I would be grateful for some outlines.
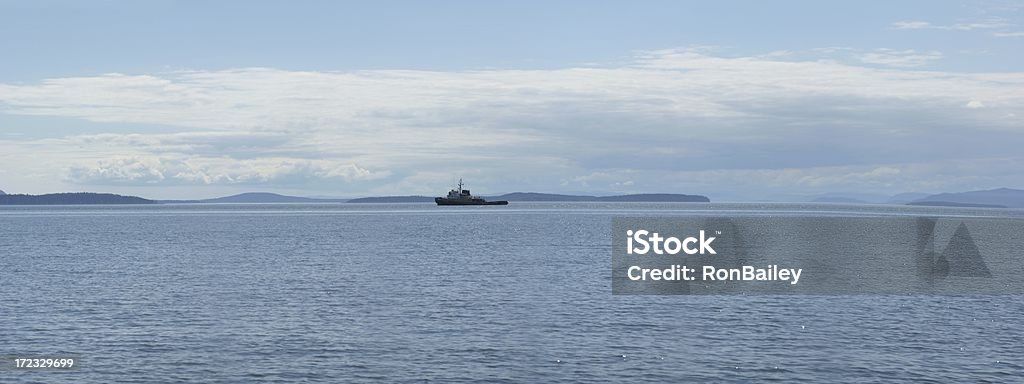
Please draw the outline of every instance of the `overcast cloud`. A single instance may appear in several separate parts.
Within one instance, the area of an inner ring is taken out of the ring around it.
[[[882,51],[863,61],[884,66],[862,66],[826,59],[789,61],[771,57],[721,57],[696,48],[640,52],[628,63],[543,70],[406,71],[389,70],[308,72],[255,68],[128,75],[116,74],[46,79],[35,84],[0,84],[0,100],[7,114],[66,117],[104,123],[178,126],[180,132],[114,134],[88,131],[47,139],[0,141],[6,160],[34,157],[42,161],[34,168],[66,183],[92,189],[129,185],[236,185],[244,189],[308,189],[311,194],[435,193],[460,175],[491,191],[693,192],[755,200],[759,193],[777,194],[836,191],[893,192],[984,187],[1022,181],[1020,159],[1024,73],[951,73],[908,69],[919,59],[913,53]]]

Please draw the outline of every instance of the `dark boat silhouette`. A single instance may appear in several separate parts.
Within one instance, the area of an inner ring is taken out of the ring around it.
[[[447,196],[443,197],[436,197],[435,200],[436,204],[440,206],[461,205],[507,205],[509,201],[488,201],[480,197],[471,195],[470,189],[463,189],[462,179],[460,178],[457,188],[449,191]]]

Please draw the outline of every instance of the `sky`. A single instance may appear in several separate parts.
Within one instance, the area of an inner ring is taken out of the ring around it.
[[[800,200],[827,193],[890,195],[905,192],[943,192],[1024,186],[1024,1],[905,1],[883,2],[759,1],[475,1],[271,2],[249,1],[0,1],[0,189],[9,193],[110,192],[162,199],[206,198],[255,190],[306,196],[441,195],[461,176],[477,195],[519,191],[604,194],[649,193],[696,193],[721,201]]]

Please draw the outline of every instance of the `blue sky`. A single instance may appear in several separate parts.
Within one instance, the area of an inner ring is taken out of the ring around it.
[[[890,194],[912,191],[936,192],[1024,185],[1019,148],[1024,147],[1024,74],[1021,69],[1024,40],[1024,2],[991,2],[483,2],[53,2],[0,2],[0,190],[29,193],[81,190],[127,193],[159,198],[191,198],[258,190],[307,195],[438,194],[461,175],[479,192],[532,191],[610,193],[655,192],[702,193],[721,200],[799,199],[827,192]]]

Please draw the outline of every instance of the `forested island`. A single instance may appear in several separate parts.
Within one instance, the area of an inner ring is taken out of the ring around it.
[[[156,201],[134,196],[127,196],[105,193],[91,193],[82,192],[78,193],[58,193],[37,195],[19,194],[0,194],[0,205],[71,205],[94,204],[156,204]]]

